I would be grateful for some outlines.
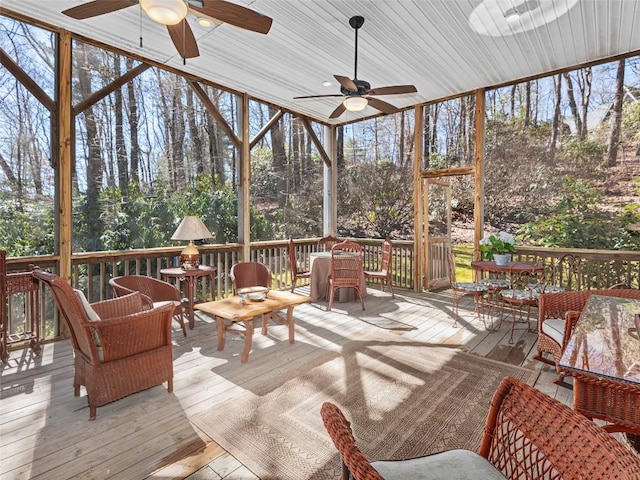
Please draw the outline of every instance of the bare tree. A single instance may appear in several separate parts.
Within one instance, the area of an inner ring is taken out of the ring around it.
[[[607,164],[610,167],[616,166],[621,127],[624,87],[625,60],[621,59],[618,63],[615,94],[611,114],[611,127],[608,141]]]
[[[270,132],[272,144],[273,160],[273,169],[276,183],[278,206],[281,208],[285,206],[286,202],[285,187],[286,187],[285,170],[286,159],[284,127],[282,118],[271,128]],[[277,113],[277,109],[269,107],[270,118],[272,117]]]
[[[129,164],[129,178],[134,182],[140,182],[139,168],[140,158],[140,147],[138,137],[138,127],[139,121],[138,106],[138,102],[135,91],[135,84],[133,80],[126,84],[127,93],[128,107],[127,111],[129,126],[129,138],[131,147]],[[133,67],[133,60],[127,56],[125,61],[126,69],[130,71]]]
[[[555,157],[561,125],[560,124],[561,119],[562,83],[562,76],[560,75],[553,76],[554,88],[554,109],[552,121],[550,148],[550,154],[552,160]]]

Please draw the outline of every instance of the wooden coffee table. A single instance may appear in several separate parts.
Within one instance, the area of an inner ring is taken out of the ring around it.
[[[245,344],[241,356],[241,363],[248,363],[252,343],[254,324],[254,318],[259,315],[264,315],[272,313],[271,317],[278,323],[287,325],[289,332],[289,343],[293,344],[295,340],[294,335],[294,327],[293,310],[294,306],[311,301],[310,297],[289,292],[271,290],[264,301],[243,301],[237,296],[216,301],[197,304],[194,308],[209,314],[215,316],[218,336],[217,351],[223,350],[226,340],[227,321],[242,323],[246,329],[245,336]],[[263,317],[262,334],[267,335],[267,318]],[[274,312],[286,308],[286,319]]]

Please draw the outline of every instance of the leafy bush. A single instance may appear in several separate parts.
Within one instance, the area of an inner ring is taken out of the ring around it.
[[[564,183],[565,191],[565,197],[556,204],[552,209],[549,216],[543,217],[536,221],[527,223],[521,227],[519,233],[531,244],[549,247],[597,249],[617,249],[640,250],[640,235],[636,232],[630,232],[627,228],[628,224],[640,221],[640,213],[639,208],[630,207],[621,215],[614,215],[602,207],[603,193],[587,181],[566,178]]]

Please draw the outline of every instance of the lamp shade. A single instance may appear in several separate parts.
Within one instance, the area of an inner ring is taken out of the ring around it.
[[[166,25],[175,25],[181,22],[186,16],[188,12],[188,7],[184,0],[140,0],[140,5],[146,14],[155,22]]]
[[[171,238],[171,240],[196,240],[209,238],[213,238],[214,236],[203,223],[199,217],[195,216],[185,216]]]
[[[358,96],[351,96],[344,100],[343,104],[348,111],[361,111],[367,106],[368,102],[366,98]]]

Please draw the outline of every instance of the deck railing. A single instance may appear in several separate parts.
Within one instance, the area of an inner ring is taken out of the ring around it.
[[[149,249],[77,253],[72,256],[72,285],[84,291],[91,303],[113,296],[108,283],[113,276],[131,274],[147,275],[160,279],[160,269],[177,265],[182,247],[168,247]],[[639,289],[640,267],[640,252],[595,250],[555,249],[531,247],[520,247],[514,259],[552,265],[569,252],[582,258],[578,284],[573,289],[609,288],[619,283]],[[217,298],[225,297],[231,293],[230,267],[241,258],[242,244],[226,244],[222,245],[204,245],[199,247],[202,263],[216,268],[215,283],[213,290],[208,283],[208,277],[201,277],[196,289],[196,297],[210,299],[210,291],[214,291]],[[250,249],[250,260],[263,262],[270,267],[273,277],[273,289],[290,288],[291,282],[287,240],[280,241],[252,242]],[[414,258],[412,241],[393,241],[392,278],[394,288],[413,289]],[[8,298],[7,325],[9,333],[20,333],[28,329],[30,308],[28,295],[12,291]],[[39,301],[39,313],[41,317],[40,338],[46,341],[56,338],[61,331],[56,310],[48,291],[40,288]],[[7,258],[8,272],[25,272],[32,263],[50,271],[57,271],[59,258],[54,256]],[[365,270],[376,270],[380,268],[382,240],[374,239],[355,239],[363,246]],[[302,269],[308,269],[310,254],[316,250],[318,238],[295,239],[297,261]],[[432,256],[430,272],[444,269],[445,259]],[[554,275],[564,275],[563,269],[554,269]]]

